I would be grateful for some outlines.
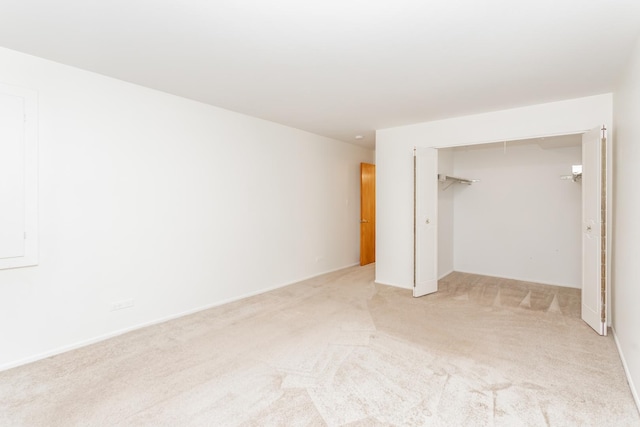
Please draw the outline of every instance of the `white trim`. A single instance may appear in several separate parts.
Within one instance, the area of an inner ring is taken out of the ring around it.
[[[5,269],[32,266],[38,265],[38,95],[37,91],[17,86],[0,83],[0,93],[22,98],[24,102],[25,135],[24,146],[24,176],[25,230],[25,237],[24,256],[0,259],[0,269]]]
[[[442,274],[438,277],[438,281],[439,280],[456,271],[457,270],[452,269],[447,272],[443,274]]]
[[[413,286],[409,286],[409,287],[396,284],[383,282],[376,279],[374,281],[375,285],[376,284],[393,287],[403,289],[412,290],[413,288]]]
[[[617,348],[624,370],[630,390],[636,405],[638,411],[640,414],[640,396],[635,386],[629,370],[616,333],[614,328],[611,327],[613,337],[616,344]]]
[[[70,351],[103,341],[126,333],[172,320],[240,300],[265,293],[271,291],[298,283],[327,274],[353,267],[359,265],[359,262],[306,277],[295,281],[273,286],[268,288],[234,297],[175,314],[170,315],[122,329],[64,346],[32,356],[0,365],[0,372],[38,361]]]
[[[513,277],[494,274],[486,273],[472,272],[455,269],[452,271],[468,274],[472,274],[498,278],[502,279],[522,281],[527,282],[545,285],[561,287],[580,290],[581,286],[575,287],[577,286],[571,286],[566,284],[562,284],[534,279],[519,278]]]
[[[578,130],[561,132],[551,133],[539,133],[526,136],[522,136],[506,139],[491,139],[474,142],[464,142],[457,145],[448,146],[437,145],[428,148],[441,149],[459,148],[478,145],[503,143],[504,142],[515,142],[534,139],[560,137],[572,135],[581,135],[589,131],[590,129],[585,130]]]
[[[374,283],[381,285],[394,287],[396,288],[412,290],[414,288],[411,286],[404,286],[396,284],[384,282],[376,279],[375,278]],[[438,277],[438,281],[439,280],[443,278],[449,274],[457,270],[451,270],[448,272]]]

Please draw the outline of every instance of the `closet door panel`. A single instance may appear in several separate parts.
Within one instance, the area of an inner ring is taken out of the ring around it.
[[[438,182],[437,178],[438,162],[438,153],[436,149],[430,148],[420,148],[415,151],[414,162],[414,272],[414,283],[413,296],[417,297],[438,291],[437,277],[438,223],[437,219],[438,205]]]
[[[597,128],[584,134],[582,142],[583,162],[582,187],[582,319],[600,335],[606,335],[606,309],[605,305],[606,285],[606,193],[606,136],[605,131]]]

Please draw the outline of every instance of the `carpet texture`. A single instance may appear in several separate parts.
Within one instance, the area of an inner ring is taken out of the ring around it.
[[[237,302],[123,335],[103,342],[0,373],[0,425],[5,426],[339,426],[640,426],[640,420],[612,338],[599,336],[580,320],[580,291],[454,272],[440,281],[440,292],[414,300],[408,290],[374,284],[374,266],[345,269]]]

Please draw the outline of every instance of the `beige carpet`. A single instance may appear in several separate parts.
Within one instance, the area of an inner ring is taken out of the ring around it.
[[[423,426],[639,426],[640,422],[612,337],[600,338],[579,319],[579,292],[575,290],[455,273],[440,282],[440,293],[413,300],[409,291],[375,284],[373,266],[346,269],[275,291],[128,334],[32,364],[0,373],[0,426],[183,426],[270,425],[303,426],[330,425],[373,426],[392,425]]]

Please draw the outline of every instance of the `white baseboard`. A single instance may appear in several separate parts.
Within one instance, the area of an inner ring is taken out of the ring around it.
[[[399,288],[412,290],[414,286],[405,286],[393,283],[390,283],[376,279],[373,281],[377,284]],[[452,270],[442,275],[437,279],[439,280],[446,276],[454,271],[455,270]]]
[[[284,287],[320,276],[359,265],[359,262],[308,276],[295,281],[277,285],[268,288],[234,297],[181,312],[138,324],[71,344],[63,346],[41,353],[21,359],[0,365],[0,372],[48,358],[60,354],[96,343],[130,332],[143,328],[175,319],[202,311],[229,303],[261,294]]]
[[[380,281],[376,279],[374,279],[374,283],[382,285],[389,286],[402,289],[407,289],[412,290],[413,288],[413,286],[405,286],[392,283],[388,283],[383,281]]]
[[[491,277],[495,277],[504,279],[522,281],[540,284],[552,286],[564,287],[568,288],[577,289],[581,289],[581,286],[577,286],[565,284],[554,282],[545,281],[531,278],[521,277],[513,277],[497,274],[487,273],[483,272],[467,271],[456,269],[452,270],[454,271],[467,274],[473,274]]]
[[[623,353],[619,342],[614,328],[612,326],[612,332],[614,340],[616,344],[617,348],[626,376],[629,386],[637,408],[640,414],[640,397],[634,383],[632,378],[625,358]]]
[[[439,280],[454,272],[455,270],[453,270],[453,269],[449,271],[440,275],[438,278],[438,280]]]

